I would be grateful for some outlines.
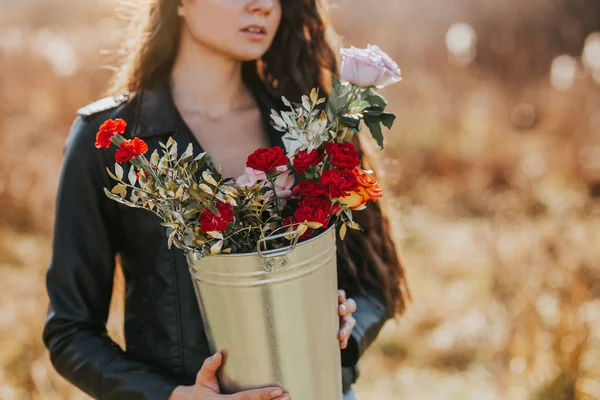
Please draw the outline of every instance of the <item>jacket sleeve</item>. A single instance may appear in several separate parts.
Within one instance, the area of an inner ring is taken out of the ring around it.
[[[147,365],[130,358],[108,336],[106,326],[112,289],[118,238],[114,236],[118,224],[116,203],[108,199],[103,192],[103,188],[112,186],[105,169],[108,162],[108,151],[95,149],[94,143],[97,124],[78,117],[74,123],[65,146],[65,154],[57,196],[56,215],[53,239],[53,251],[46,277],[47,290],[50,302],[43,334],[44,343],[49,350],[52,363],[62,376],[94,398],[116,400],[166,400],[178,384],[162,376]]]
[[[356,320],[356,325],[353,330],[346,349],[342,350],[342,366],[347,367],[356,365],[363,354],[366,350],[375,340],[384,324],[390,317],[384,306],[384,301],[380,294],[378,294],[376,289],[369,289],[369,295],[359,294],[354,295],[350,293],[348,297],[354,299],[357,305],[357,311],[352,315]]]

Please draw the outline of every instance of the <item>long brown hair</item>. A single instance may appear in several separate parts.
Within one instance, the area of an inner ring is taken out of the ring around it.
[[[331,74],[338,71],[338,61],[331,44],[338,39],[329,22],[325,5],[322,0],[282,0],[282,21],[271,47],[260,60],[243,63],[243,74],[245,82],[252,85],[261,84],[276,99],[283,95],[294,101],[318,86],[323,94],[330,90]],[[404,272],[391,237],[390,227],[385,207],[378,202],[369,204],[366,210],[358,213],[356,219],[365,229],[364,233],[350,231],[346,240],[338,243],[344,271],[351,281],[351,289],[356,289],[366,294],[365,286],[375,287],[382,293],[390,315],[401,313],[405,307],[405,299],[408,294]],[[111,93],[134,92],[154,85],[170,74],[179,49],[182,21],[177,10],[179,3],[174,0],[151,0],[133,26],[134,32],[123,53],[129,55],[115,76]],[[363,146],[357,138],[355,142],[360,153],[364,167],[375,169]]]

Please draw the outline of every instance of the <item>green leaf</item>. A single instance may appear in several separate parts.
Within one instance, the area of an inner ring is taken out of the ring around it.
[[[188,228],[185,229],[184,237],[183,240],[186,246],[190,246],[192,243],[194,239],[194,233],[192,229],[188,227]]]
[[[337,110],[335,110],[331,102],[326,105],[326,111],[328,119],[329,120],[334,121],[336,117],[336,114]]]
[[[214,193],[213,191],[208,185],[204,184],[200,184],[199,187],[199,189],[206,193],[210,195],[213,195]]]
[[[364,114],[376,117],[380,116],[384,114],[384,111],[380,109],[371,107],[368,108],[364,110]]]
[[[351,109],[354,110],[363,110],[368,108],[371,106],[370,103],[367,102],[363,100],[359,101],[355,101],[351,106]]]
[[[215,255],[219,253],[220,252],[224,242],[222,241],[224,240],[220,240],[217,242],[212,246],[210,250],[211,254]]]
[[[387,106],[387,102],[385,98],[379,94],[375,93],[376,94],[372,94],[365,99],[371,106],[378,108],[383,109]]]
[[[380,123],[380,119],[376,117],[365,116],[365,123],[369,129],[374,139],[381,148],[382,150],[384,147],[383,142],[384,138]]]
[[[283,173],[279,171],[272,172],[268,171],[264,174],[266,174],[267,180],[272,181],[274,180]]]
[[[323,225],[322,223],[314,222],[304,221],[303,224],[313,229],[317,229],[322,227]]]
[[[290,103],[288,99],[283,96],[281,98],[284,105],[289,108],[293,108],[291,103]]]
[[[198,189],[200,188],[196,186],[189,189],[189,193],[191,197],[197,200],[203,200],[206,196]]]
[[[134,190],[133,193],[134,194],[138,197],[146,200],[150,198],[150,197],[147,193],[140,190]]]
[[[178,143],[171,137],[170,136],[168,143],[169,149],[168,153],[172,160],[176,160],[175,159],[178,153]]]
[[[347,229],[346,224],[342,224],[340,228],[339,235],[340,239],[343,240],[344,240],[347,232]]]
[[[333,82],[333,88],[332,93],[336,92],[340,92],[339,91],[342,86],[342,82],[337,75],[334,74],[332,77]]]
[[[172,246],[176,235],[177,233],[178,232],[174,230],[169,234],[168,239],[168,247],[170,250]]]
[[[107,166],[106,170],[107,170],[109,176],[114,180],[119,181],[118,177],[113,174],[113,173]]]
[[[108,198],[122,204],[129,206],[131,206],[127,201],[116,195],[110,192],[108,189],[104,188],[104,192]]]
[[[349,221],[353,221],[353,219],[352,210],[348,208],[343,208],[343,211],[346,216],[347,217]]]
[[[344,115],[340,117],[340,123],[343,124],[347,125],[348,127],[356,129],[360,124],[361,119],[363,118],[363,114],[344,114]]]
[[[192,143],[190,143],[183,154],[181,156],[178,162],[179,165],[183,165],[184,163],[192,161],[193,153],[193,147]]]
[[[127,188],[125,185],[119,184],[115,186],[112,188],[111,193],[121,196],[123,199],[127,194]]]
[[[119,163],[115,163],[115,173],[119,181],[122,181],[123,175],[123,169]]]
[[[284,112],[282,112],[281,115],[282,118],[285,123],[282,127],[286,127],[286,125],[289,127],[293,127],[297,125],[292,119],[290,116],[290,113]]]
[[[354,230],[363,231],[363,229],[358,223],[350,221],[347,224],[350,228]]]
[[[175,140],[174,140],[172,136],[170,137],[169,138],[167,142],[167,148],[171,148],[171,147],[176,145],[177,144]]]
[[[299,235],[302,235],[307,231],[308,227],[306,224],[302,223],[300,223],[296,229],[299,233]]]
[[[223,234],[217,231],[211,231],[206,233],[213,238],[222,240],[224,239]]]
[[[200,160],[204,158],[206,154],[206,152],[203,152],[199,154],[192,160],[195,162]]]
[[[129,181],[132,186],[135,186],[137,179],[135,168],[132,165],[129,169],[128,178]]]
[[[284,128],[286,127],[286,124],[284,120],[273,110],[272,111],[271,118],[275,123],[277,125]]]
[[[303,95],[302,98],[302,104],[305,110],[310,112],[312,108],[310,100],[307,96]]]
[[[390,113],[385,113],[381,115],[381,123],[389,129],[391,129],[395,121],[396,117],[394,114]]]
[[[206,182],[214,186],[218,186],[218,184],[217,182],[209,172],[205,170],[205,171],[202,172],[202,177],[204,180]]]
[[[152,166],[156,167],[159,163],[160,158],[158,153],[157,150],[154,150],[151,156],[151,157],[150,161]],[[161,144],[162,146],[162,143]]]
[[[215,205],[211,203],[212,204],[209,204],[207,208],[211,212],[215,215],[219,215],[219,214],[218,210],[217,210]]]
[[[183,218],[180,213],[173,211],[171,211],[170,214],[173,220],[180,224],[185,224],[185,222]]]

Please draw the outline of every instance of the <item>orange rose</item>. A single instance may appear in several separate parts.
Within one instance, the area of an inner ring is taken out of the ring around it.
[[[352,171],[360,187],[357,191],[352,192],[347,196],[340,199],[340,203],[348,205],[351,209],[356,210],[360,209],[369,201],[374,201],[383,196],[383,191],[375,178],[357,166]]]

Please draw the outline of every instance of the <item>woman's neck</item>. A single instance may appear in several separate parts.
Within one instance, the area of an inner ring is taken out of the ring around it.
[[[238,108],[244,108],[251,99],[243,84],[241,70],[241,62],[228,57],[194,41],[190,36],[184,33],[181,42],[180,49],[171,73],[171,88],[175,103],[182,113],[191,114],[205,114],[211,116],[222,116]]]

